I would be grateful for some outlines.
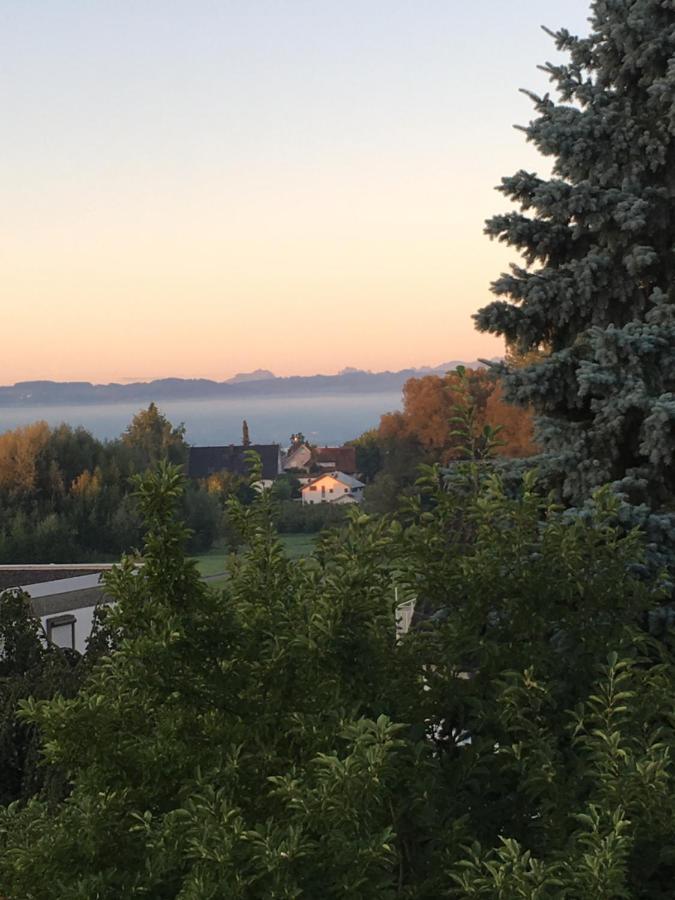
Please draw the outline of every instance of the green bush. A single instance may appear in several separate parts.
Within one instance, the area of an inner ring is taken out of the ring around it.
[[[120,636],[119,650],[99,661],[76,698],[23,702],[20,721],[41,730],[46,768],[69,773],[71,796],[51,805],[37,798],[0,812],[0,883],[9,898],[261,897],[671,897],[671,847],[675,839],[675,796],[672,759],[675,671],[668,647],[645,636],[638,624],[662,600],[661,587],[630,575],[643,556],[640,537],[617,532],[615,500],[601,492],[591,519],[574,521],[536,495],[531,476],[517,498],[506,497],[498,481],[468,472],[467,492],[447,491],[436,470],[429,470],[399,521],[391,522],[351,511],[342,531],[324,534],[313,561],[288,561],[272,526],[274,499],[264,493],[249,508],[232,501],[230,513],[248,548],[234,560],[225,591],[209,591],[181,551],[187,532],[172,516],[182,488],[178,474],[166,465],[141,484],[138,499],[147,523],[145,566],[140,576],[126,563],[109,578],[108,588],[118,601],[110,624]],[[407,637],[395,640],[394,604],[415,595],[419,619]]]
[[[337,526],[344,522],[346,517],[345,507],[341,507],[330,504],[303,504],[299,501],[283,500],[278,503],[275,518],[277,528],[280,533],[316,533],[326,528]]]

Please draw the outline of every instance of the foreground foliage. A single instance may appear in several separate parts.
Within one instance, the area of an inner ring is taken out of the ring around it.
[[[41,744],[40,733],[34,724],[17,718],[20,702],[30,697],[37,699],[49,699],[57,694],[71,696],[75,694],[88,664],[78,654],[44,643],[40,621],[31,615],[28,596],[18,591],[8,591],[2,594],[0,605],[0,750],[0,806],[20,798],[28,798],[39,792],[51,797],[62,795],[64,788],[63,779],[59,771],[38,766]]]
[[[507,499],[498,482],[468,471],[465,493],[447,489],[435,469],[429,469],[399,523],[353,514],[345,531],[323,537],[315,561],[289,563],[273,530],[271,500],[265,493],[249,508],[232,501],[231,514],[247,537],[248,550],[235,559],[225,592],[210,591],[181,552],[186,533],[173,514],[182,489],[178,471],[164,464],[141,484],[138,498],[148,525],[143,573],[124,563],[107,585],[118,601],[111,623],[118,649],[96,663],[77,697],[25,702],[20,721],[41,728],[47,770],[62,774],[73,787],[67,799],[55,802],[39,795],[0,812],[0,883],[9,899],[91,898],[491,897],[670,897],[675,832],[672,759],[675,673],[668,645],[646,637],[639,624],[660,601],[659,589],[630,574],[642,553],[638,536],[616,532],[614,500],[599,494],[591,521],[571,520],[536,496],[530,480],[517,499]],[[394,633],[394,602],[417,596],[419,625],[399,642]]]

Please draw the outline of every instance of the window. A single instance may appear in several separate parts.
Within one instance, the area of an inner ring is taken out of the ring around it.
[[[311,491],[316,491],[317,489],[317,487],[315,486],[310,486],[309,489]]]
[[[329,493],[334,493],[334,489],[332,488],[330,488],[329,491]]]
[[[348,493],[349,491],[349,490],[346,486],[344,489],[344,493]]]
[[[61,648],[75,649],[75,624],[76,620],[73,615],[63,615],[47,619],[46,624],[47,637],[50,642]]]

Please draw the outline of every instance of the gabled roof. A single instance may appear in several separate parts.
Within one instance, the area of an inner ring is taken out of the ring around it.
[[[304,467],[311,459],[312,453],[311,449],[306,444],[302,444],[297,446],[292,446],[287,452],[283,461],[284,469],[300,467]]]
[[[335,498],[328,501],[332,504],[341,505],[347,505],[358,504],[360,501],[354,495],[349,493],[339,495]]]
[[[276,444],[265,445],[253,444],[247,447],[240,445],[201,447],[189,447],[188,473],[191,478],[205,478],[218,472],[225,471],[245,477],[250,474],[245,455],[247,451],[255,451],[261,458],[263,479],[273,479],[280,473],[280,446]]]
[[[317,463],[322,464],[334,463],[336,470],[352,475],[356,473],[356,447],[343,446],[341,447],[317,447],[315,451],[315,458]]]
[[[331,473],[336,479],[346,486],[350,487],[350,489],[360,488],[365,487],[364,483],[350,475],[340,471],[335,471],[337,472]]]
[[[337,471],[327,472],[313,479],[307,484],[303,486],[302,490],[304,490],[311,485],[316,485],[325,479],[332,479],[342,484],[352,490],[365,487],[364,483],[353,477],[345,473]]]

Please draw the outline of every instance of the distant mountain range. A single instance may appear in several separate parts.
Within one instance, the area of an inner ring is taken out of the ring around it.
[[[100,404],[130,401],[144,403],[174,400],[238,397],[284,397],[315,396],[319,394],[364,394],[399,390],[409,378],[432,374],[442,374],[461,365],[473,368],[481,367],[481,362],[451,361],[438,366],[405,369],[395,372],[375,372],[346,368],[335,375],[324,375],[277,377],[269,370],[259,370],[249,373],[241,373],[221,382],[205,379],[162,378],[148,382],[97,384],[86,382],[59,382],[46,380],[18,382],[12,386],[0,387],[0,406],[28,406],[74,404]]]
[[[271,371],[263,369],[257,369],[249,373],[239,373],[226,380],[224,384],[232,384],[256,381],[267,381],[277,378]]]

